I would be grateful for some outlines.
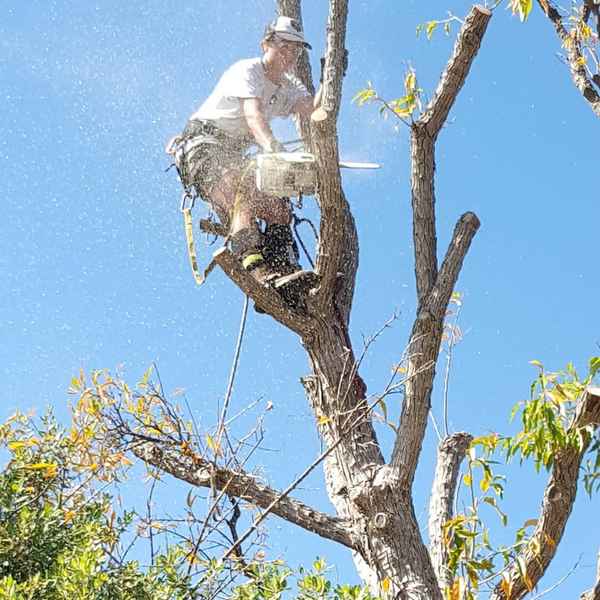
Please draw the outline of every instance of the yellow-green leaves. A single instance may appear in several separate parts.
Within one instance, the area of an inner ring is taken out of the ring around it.
[[[402,120],[412,117],[416,109],[421,109],[420,95],[422,91],[417,84],[416,72],[410,67],[405,75],[404,82],[405,94],[398,98],[389,101],[379,96],[377,92],[373,87],[371,82],[367,82],[367,87],[356,93],[352,101],[359,106],[374,102],[380,104],[380,114],[385,118],[390,112]]]
[[[371,82],[369,81],[366,88],[361,90],[355,94],[351,102],[355,102],[359,107],[364,105],[366,103],[377,98],[377,93],[373,88]]]
[[[521,21],[522,22],[526,21],[533,7],[533,0],[510,0],[509,6],[514,14],[518,14]]]
[[[421,24],[417,25],[416,29],[416,33],[417,37],[424,31],[428,40],[431,40],[432,36],[439,26],[442,26],[445,34],[448,35],[450,34],[450,30],[451,24],[454,21],[460,22],[460,19],[450,14],[449,18],[441,20],[431,20]]]

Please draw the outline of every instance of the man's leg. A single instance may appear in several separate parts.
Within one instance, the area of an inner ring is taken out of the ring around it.
[[[269,218],[286,219],[290,217],[278,206],[273,205],[270,198],[265,202],[254,186],[239,170],[230,170],[212,187],[210,194],[211,201],[217,213],[222,212],[230,214],[230,236],[232,251],[240,260],[245,268],[252,273],[255,278],[262,283],[266,283],[284,274],[275,263],[267,259],[265,250],[266,238],[257,225],[257,218],[265,219],[267,215],[262,213],[266,210]]]

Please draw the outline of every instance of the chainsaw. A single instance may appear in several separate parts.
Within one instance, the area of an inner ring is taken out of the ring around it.
[[[291,196],[305,196],[314,195],[316,190],[316,162],[313,154],[301,151],[293,152],[265,153],[256,155],[256,185],[259,191],[269,195],[290,197]],[[371,163],[340,161],[338,165],[342,168],[357,169],[377,169],[381,166],[376,163]]]

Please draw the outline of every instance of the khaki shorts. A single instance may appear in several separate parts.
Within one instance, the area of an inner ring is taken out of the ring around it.
[[[209,123],[205,122],[190,121],[183,132],[175,153],[175,159],[184,187],[194,187],[197,194],[205,201],[210,202],[210,193],[215,184],[219,182],[227,171],[244,169],[248,162],[246,153],[251,144],[248,138],[235,138],[228,136]]]

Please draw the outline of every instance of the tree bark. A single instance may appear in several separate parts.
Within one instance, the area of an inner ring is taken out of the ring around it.
[[[237,497],[263,509],[273,506],[270,511],[275,515],[306,530],[344,545],[352,549],[352,540],[349,530],[349,523],[339,518],[329,516],[313,508],[298,500],[282,495],[282,493],[263,484],[255,477],[242,471],[221,468],[197,454],[185,453],[179,447],[170,449],[156,443],[146,442],[132,446],[133,453],[143,461],[154,466],[191,485],[224,491],[228,494]]]
[[[469,433],[460,432],[451,435],[443,440],[438,449],[437,463],[430,501],[429,510],[429,551],[440,588],[444,590],[452,585],[452,578],[447,569],[448,557],[448,552],[444,542],[443,529],[444,524],[452,518],[457,482],[460,471],[460,467],[466,451],[473,438]]]
[[[524,597],[531,588],[535,587],[545,572],[554,556],[561,539],[576,497],[580,465],[589,443],[590,435],[581,429],[589,425],[600,426],[600,388],[588,388],[579,403],[571,430],[580,430],[585,440],[581,448],[568,447],[562,450],[555,458],[550,477],[546,487],[537,524],[532,536],[535,543],[530,543],[520,554],[519,559],[526,575],[526,581],[519,565],[515,564],[508,573],[508,579],[511,592],[508,596],[500,584],[495,588],[489,600],[517,600]]]

